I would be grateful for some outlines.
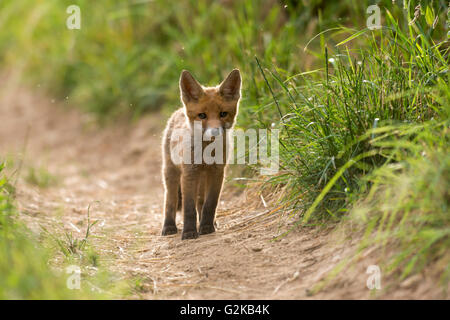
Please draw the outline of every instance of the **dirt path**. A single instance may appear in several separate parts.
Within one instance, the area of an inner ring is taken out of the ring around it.
[[[260,200],[226,185],[217,214],[218,231],[214,234],[203,236],[195,240],[181,241],[180,236],[160,237],[163,193],[160,174],[160,138],[164,122],[160,115],[147,116],[134,125],[120,124],[101,129],[97,128],[89,117],[63,107],[71,100],[60,102],[8,84],[0,91],[0,155],[11,155],[11,159],[24,159],[17,187],[17,199],[22,218],[32,228],[39,232],[39,225],[49,225],[61,223],[80,238],[86,226],[86,208],[92,203],[91,218],[101,222],[94,227],[92,241],[102,260],[114,272],[126,278],[138,276],[142,281],[141,290],[132,297],[151,299],[308,299],[327,298],[335,299],[388,298],[443,298],[441,293],[425,275],[393,288],[383,279],[385,289],[373,294],[366,286],[366,267],[377,262],[369,255],[335,279],[332,285],[315,294],[310,290],[354,248],[336,241],[329,229],[313,229],[303,228],[291,233],[280,241],[270,241],[286,229],[286,219],[278,214],[271,214],[272,208],[265,208]],[[57,183],[46,188],[41,188],[26,182],[27,169],[44,167],[57,178]],[[181,229],[182,220],[179,214],[178,223]]]

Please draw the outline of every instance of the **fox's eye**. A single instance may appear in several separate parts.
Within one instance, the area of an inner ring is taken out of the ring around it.
[[[222,118],[227,116],[228,113],[226,112],[220,112],[220,117],[222,117]]]
[[[199,113],[198,116],[200,119],[205,119],[207,117],[205,113]]]

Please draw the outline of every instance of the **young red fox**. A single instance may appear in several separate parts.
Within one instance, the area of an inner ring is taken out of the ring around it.
[[[169,120],[163,136],[163,179],[165,190],[165,197],[164,204],[165,216],[162,235],[169,235],[177,233],[176,220],[176,211],[182,207],[184,219],[184,225],[182,233],[182,239],[193,239],[198,237],[197,228],[197,213],[200,221],[199,234],[208,234],[215,231],[214,223],[215,213],[223,182],[226,163],[226,151],[230,144],[226,129],[232,129],[238,110],[241,86],[241,76],[239,71],[235,68],[221,84],[215,87],[202,87],[188,71],[182,71],[179,83],[183,107],[174,112]],[[188,148],[184,148],[181,153],[186,153],[190,161],[173,161],[173,150],[183,144],[194,141],[196,128],[200,128],[202,137],[200,144],[201,152],[216,140],[222,139],[222,156],[219,156],[220,161],[210,162],[204,160],[202,155],[200,161],[195,161],[194,149],[198,150],[194,143],[190,143]],[[185,136],[175,138],[175,133],[181,131],[188,132]]]

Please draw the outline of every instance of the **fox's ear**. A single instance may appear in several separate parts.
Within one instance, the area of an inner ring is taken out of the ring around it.
[[[201,86],[197,80],[187,71],[183,70],[181,74],[179,83],[181,95],[181,98],[185,103],[193,101],[198,101],[200,98],[204,93],[204,92]]]
[[[240,97],[241,81],[241,77],[240,72],[238,69],[234,69],[221,84],[219,88],[219,91],[222,96],[227,100],[238,100]]]

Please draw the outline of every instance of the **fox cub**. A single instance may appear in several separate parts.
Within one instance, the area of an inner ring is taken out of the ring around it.
[[[163,157],[163,179],[165,190],[164,208],[165,214],[162,235],[177,234],[176,219],[176,211],[182,208],[184,221],[182,239],[193,239],[203,234],[208,234],[215,231],[214,223],[215,213],[222,187],[226,162],[226,151],[231,145],[228,133],[233,127],[238,111],[241,87],[241,76],[239,70],[235,68],[221,84],[215,87],[204,87],[186,70],[181,73],[179,83],[181,100],[183,107],[174,112],[168,121],[163,137],[162,147]],[[221,140],[219,160],[213,162],[205,160],[202,153],[211,143]],[[174,161],[174,149],[180,149],[179,155],[188,161]],[[196,132],[200,132],[200,142],[197,147],[196,143]],[[198,214],[200,226],[197,233],[197,214]],[[175,134],[180,131],[188,133],[180,136]],[[180,144],[185,146],[188,141],[188,147],[180,148]],[[196,157],[200,148],[201,158]]]

